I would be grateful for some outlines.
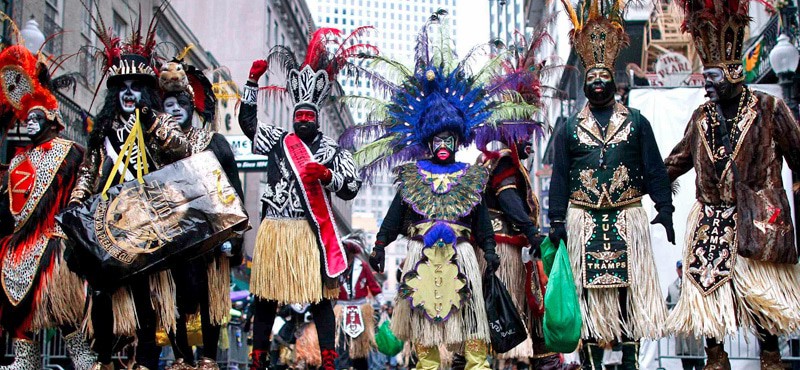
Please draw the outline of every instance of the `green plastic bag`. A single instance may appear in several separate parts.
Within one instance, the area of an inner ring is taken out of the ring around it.
[[[391,332],[389,320],[385,320],[379,327],[375,335],[375,339],[378,351],[388,356],[395,356],[403,350],[404,342],[400,340]]]
[[[544,270],[546,275],[549,276],[554,262],[557,249],[548,236],[545,237],[540,246],[541,256],[542,261]]]
[[[567,249],[562,240],[556,253],[555,258],[549,278],[544,299],[545,305],[545,310],[543,322],[543,333],[547,349],[554,352],[567,353],[573,352],[578,346],[581,335],[582,321],[579,303]]]

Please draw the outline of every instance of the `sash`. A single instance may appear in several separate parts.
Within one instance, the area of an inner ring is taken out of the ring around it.
[[[608,210],[587,210],[592,217],[594,226],[592,235],[584,246],[584,252],[583,275],[585,288],[610,288],[629,287],[629,269],[627,243],[620,233],[620,225],[618,218],[621,211],[616,209]]]
[[[323,259],[326,275],[331,278],[335,278],[342,274],[347,268],[347,261],[345,257],[345,251],[333,221],[334,217],[327,194],[319,181],[309,184],[304,183],[301,176],[305,169],[307,164],[312,161],[310,150],[300,139],[296,134],[292,133],[286,135],[283,141],[283,145],[293,171],[300,185],[301,191],[310,213],[309,219],[313,221],[316,226],[317,238],[323,248]]]

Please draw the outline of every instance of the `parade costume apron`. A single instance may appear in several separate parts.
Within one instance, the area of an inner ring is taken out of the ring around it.
[[[458,163],[447,166],[436,166],[426,160],[399,167],[398,180],[403,201],[417,214],[422,216],[423,220],[409,227],[408,234],[410,238],[392,323],[392,331],[400,339],[413,342],[419,347],[434,347],[440,345],[460,345],[466,341],[476,341],[489,342],[489,332],[482,288],[482,275],[473,246],[468,242],[472,233],[469,227],[459,222],[460,218],[468,216],[481,201],[481,194],[488,179],[488,173],[485,168]]]

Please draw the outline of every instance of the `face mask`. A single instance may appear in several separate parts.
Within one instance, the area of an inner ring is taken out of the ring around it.
[[[437,163],[450,163],[454,161],[455,149],[457,145],[457,138],[451,132],[447,131],[435,136],[428,145],[433,155],[433,161]]]
[[[319,126],[317,120],[317,113],[308,109],[297,109],[294,114],[293,128],[295,133],[303,140],[311,140],[315,138],[319,131]]]
[[[164,100],[164,111],[174,117],[178,122],[181,128],[184,130],[188,129],[193,124],[191,119],[193,112],[193,108],[191,103],[187,97],[182,95],[178,97],[172,96]]]
[[[706,92],[706,96],[713,102],[717,102],[731,99],[735,97],[738,91],[737,87],[739,84],[732,83],[726,79],[724,73],[721,68],[715,68],[709,68],[704,70],[703,74],[705,81],[704,87]]]
[[[604,106],[613,101],[616,91],[616,85],[610,72],[601,68],[592,68],[587,74],[584,87],[584,92],[589,102],[594,106]]]
[[[26,128],[28,137],[33,141],[37,141],[38,138],[46,131],[49,126],[45,114],[41,110],[35,109],[30,112],[26,120]]]
[[[142,94],[142,85],[140,82],[132,80],[125,80],[123,85],[119,93],[119,98],[120,106],[123,112],[129,114],[134,112],[136,108],[136,104],[140,102]]]

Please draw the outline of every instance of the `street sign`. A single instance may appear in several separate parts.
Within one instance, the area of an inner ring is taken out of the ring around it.
[[[268,157],[261,155],[252,154],[252,140],[244,135],[228,135],[226,138],[232,149],[239,171],[248,172],[264,171],[266,169]]]

